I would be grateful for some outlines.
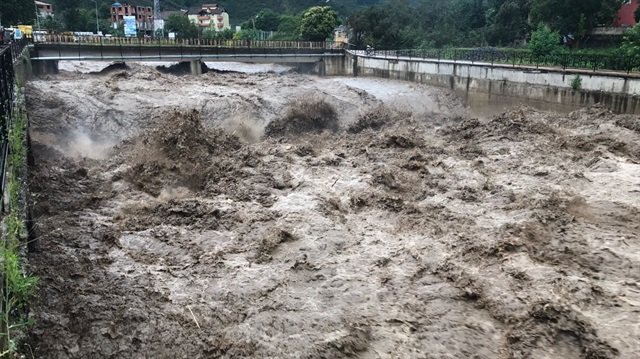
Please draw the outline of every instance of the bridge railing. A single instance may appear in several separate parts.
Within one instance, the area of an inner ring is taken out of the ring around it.
[[[40,44],[63,44],[86,45],[102,45],[107,46],[112,45],[119,46],[123,45],[140,46],[199,46],[229,48],[247,48],[245,47],[258,48],[303,49],[335,49],[341,47],[332,42],[290,41],[269,41],[247,40],[229,40],[207,39],[202,38],[186,39],[150,38],[124,37],[73,36],[63,35],[46,35],[35,38],[34,42]]]
[[[537,55],[528,50],[512,49],[480,48],[476,49],[413,49],[391,50],[355,50],[357,54],[388,58],[430,59],[441,60],[474,62],[494,64],[500,64],[516,66],[551,67],[586,69],[594,71],[603,70],[624,71],[628,73],[640,71],[640,58],[628,56],[563,52],[554,54]]]

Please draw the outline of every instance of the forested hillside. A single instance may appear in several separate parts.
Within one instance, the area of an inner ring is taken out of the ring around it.
[[[232,24],[240,23],[247,20],[259,12],[264,9],[270,9],[278,12],[292,14],[297,14],[303,10],[312,6],[323,5],[328,5],[333,7],[343,19],[355,11],[364,7],[377,4],[382,2],[382,0],[276,0],[226,0],[222,1],[200,0],[161,0],[161,10],[174,10],[183,9],[200,6],[204,3],[217,3],[224,7],[230,14]],[[64,11],[72,7],[77,7],[92,8],[96,5],[90,0],[53,0],[52,2],[57,5],[57,10]],[[132,0],[127,3],[146,6],[153,6],[153,0]],[[98,0],[102,7],[109,7],[113,1],[109,0]],[[119,1],[123,3],[128,1]]]
[[[488,45],[511,46],[521,44],[542,23],[560,35],[570,35],[578,40],[582,39],[586,40],[590,31],[597,26],[611,26],[617,10],[622,4],[622,0],[418,0],[414,1],[402,0],[390,0],[381,5],[369,7],[350,16],[348,22],[353,31],[351,41],[359,45],[372,44],[379,48],[401,48],[457,46],[484,46]]]
[[[570,39],[580,46],[588,45],[590,32],[595,26],[610,26],[624,0],[219,0],[161,0],[161,10],[166,11],[197,8],[204,3],[217,2],[229,12],[232,25],[242,25],[247,31],[252,29],[278,32],[277,39],[293,40],[301,38],[300,25],[302,11],[314,6],[329,6],[336,11],[338,23],[348,24],[350,29],[350,42],[363,46],[369,44],[379,48],[437,48],[449,46],[475,47],[482,46],[521,46],[530,38],[533,31],[543,25],[549,29],[552,38]],[[50,31],[91,31],[97,27],[93,0],[51,0],[54,5],[55,17],[41,22],[41,27]],[[4,24],[33,23],[34,12],[32,0],[0,0],[0,15]],[[99,26],[102,32],[113,32],[109,19],[112,0],[98,0]],[[129,0],[132,5],[153,6],[153,0]],[[251,33],[225,35],[251,38]],[[184,34],[190,32],[178,30]],[[197,28],[192,31],[197,35]]]

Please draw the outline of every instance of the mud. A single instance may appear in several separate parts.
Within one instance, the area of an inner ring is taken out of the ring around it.
[[[35,321],[27,351],[44,358],[198,358],[275,357],[332,358],[634,358],[640,350],[640,136],[637,117],[617,116],[598,106],[567,114],[541,112],[522,106],[487,120],[475,120],[454,96],[444,91],[402,82],[310,77],[296,75],[209,73],[198,77],[163,74],[150,67],[133,65],[109,74],[66,73],[28,83],[27,94],[36,163],[30,180],[39,237],[38,251],[30,255],[30,269],[41,278],[40,293],[31,310]],[[334,110],[309,114],[332,125],[264,133],[271,123],[284,124],[309,103],[309,94]]]
[[[339,124],[339,120],[338,115],[334,107],[325,100],[313,98],[310,94],[296,99],[287,104],[281,116],[269,122],[265,128],[265,136],[269,137],[290,136],[313,132],[320,133],[326,130],[337,131]]]

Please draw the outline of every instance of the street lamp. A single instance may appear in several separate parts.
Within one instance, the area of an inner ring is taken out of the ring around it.
[[[95,7],[96,21],[96,35],[100,34],[99,33],[99,24],[98,11],[97,0],[90,0],[93,1],[95,3]]]

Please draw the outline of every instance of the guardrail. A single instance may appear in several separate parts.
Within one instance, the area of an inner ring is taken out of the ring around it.
[[[14,91],[14,82],[15,78],[14,67],[14,63],[18,55],[14,55],[14,50],[20,50],[24,49],[24,45],[16,44],[12,44],[4,47],[0,47],[0,209],[4,210],[4,201],[2,200],[5,188],[6,161],[8,156],[8,130],[13,112],[15,92]]]
[[[33,42],[37,44],[60,44],[118,46],[126,45],[137,46],[199,46],[229,48],[269,48],[292,49],[338,49],[343,47],[333,42],[290,41],[269,41],[247,40],[223,40],[198,38],[190,39],[183,39],[118,37],[80,36],[52,35],[46,35],[34,37]]]
[[[623,71],[628,73],[640,71],[640,58],[637,57],[614,55],[587,54],[564,52],[555,54],[537,55],[527,50],[485,48],[477,49],[423,49],[387,50],[354,50],[357,54],[362,55],[397,59],[401,58],[416,59],[422,59],[477,62],[491,64],[500,64],[516,66],[551,67],[586,69],[594,71],[602,70]]]
[[[28,44],[28,39],[23,37],[21,39],[13,41],[8,45],[7,46],[11,48],[12,57],[14,64],[22,55],[23,51],[24,51]]]

